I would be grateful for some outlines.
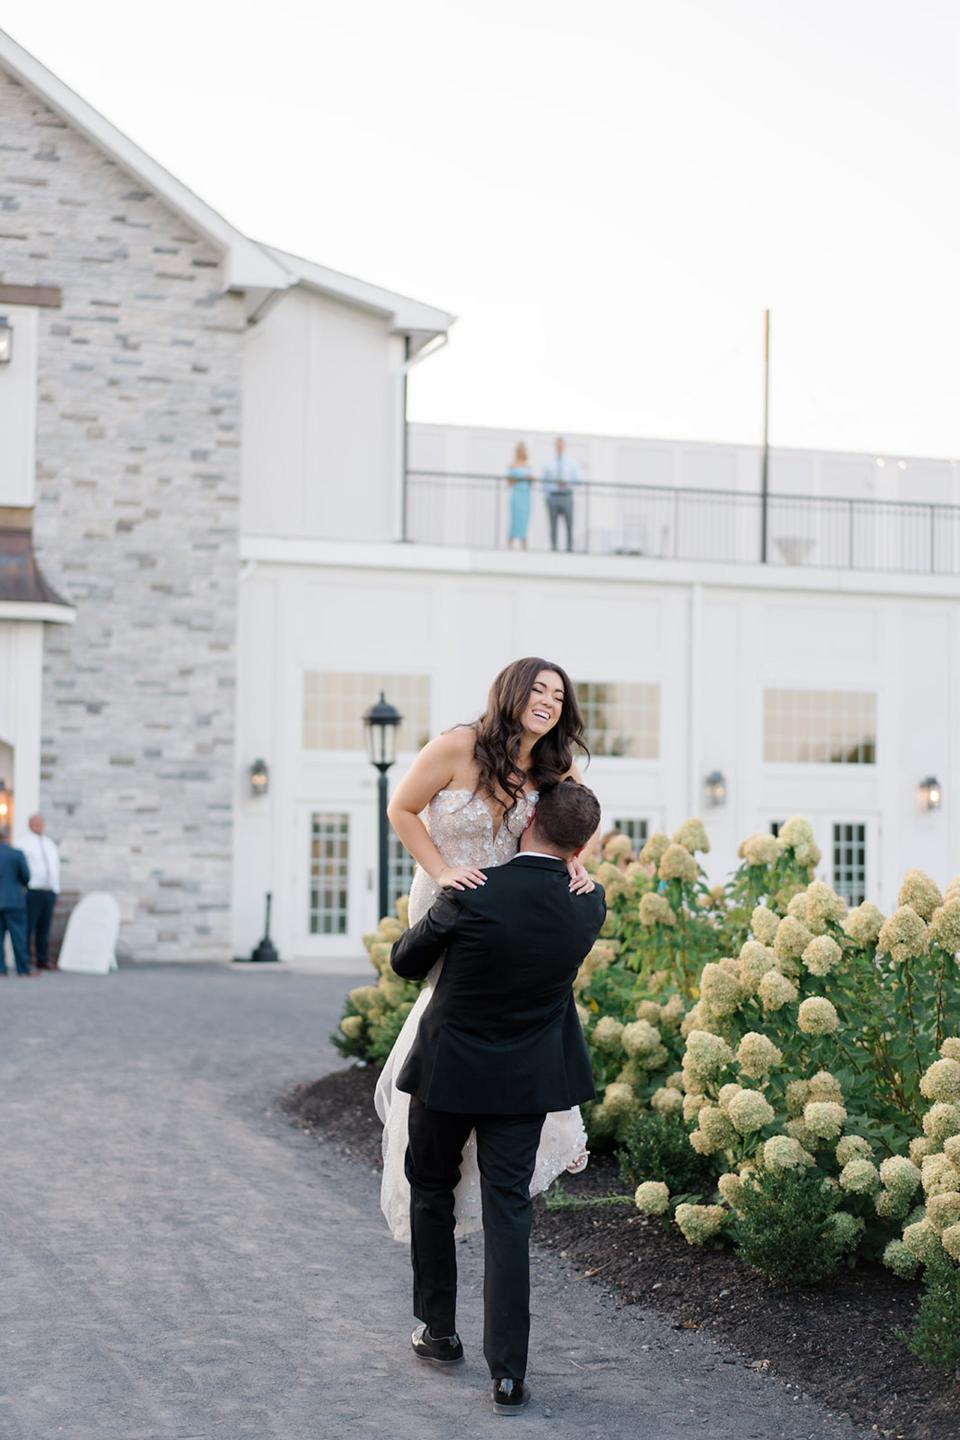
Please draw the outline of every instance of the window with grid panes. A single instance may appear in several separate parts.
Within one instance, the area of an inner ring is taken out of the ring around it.
[[[833,886],[837,893],[846,898],[850,906],[862,904],[866,897],[866,825],[842,822],[833,824],[833,854],[832,858]]]
[[[614,819],[613,828],[617,831],[627,836],[630,840],[634,853],[638,853],[648,838],[649,824],[647,818],[633,817]]]
[[[641,759],[658,759],[660,748],[660,687],[656,684],[587,681],[576,683],[577,697],[584,721],[585,739],[593,756],[622,756]]]
[[[398,736],[398,752],[418,751],[429,740],[431,727],[431,681],[428,675],[407,675],[343,671],[329,672],[307,671],[304,675],[303,706],[303,747],[314,750],[365,750],[368,742],[362,716],[378,700],[381,690],[403,717]]]
[[[395,833],[391,832],[388,838],[388,888],[389,914],[394,915],[396,901],[401,897],[409,894],[415,869],[415,860],[406,850]]]
[[[782,689],[767,689],[764,693],[764,761],[769,762],[839,764],[876,764],[876,697],[875,693]]]
[[[309,933],[313,935],[341,935],[347,933],[349,914],[349,820],[348,814],[315,812],[311,816],[309,886]]]

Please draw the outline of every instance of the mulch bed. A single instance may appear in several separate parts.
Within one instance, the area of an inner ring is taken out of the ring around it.
[[[536,1203],[534,1237],[541,1246],[556,1249],[594,1283],[600,1284],[623,1304],[641,1304],[667,1316],[678,1329],[704,1329],[739,1352],[748,1366],[772,1372],[890,1440],[956,1440],[960,1433],[960,1388],[954,1379],[916,1361],[895,1333],[910,1327],[919,1299],[920,1285],[899,1281],[882,1267],[866,1265],[838,1274],[824,1289],[784,1290],[769,1285],[728,1251],[690,1247],[680,1234],[626,1205],[550,1209],[541,1198]],[[380,1128],[371,1103],[378,1073],[371,1067],[354,1066],[297,1089],[282,1103],[292,1122],[334,1144],[342,1153],[375,1169],[380,1162]],[[598,1197],[626,1191],[612,1157],[596,1156],[582,1177],[564,1177],[556,1184],[571,1196]]]

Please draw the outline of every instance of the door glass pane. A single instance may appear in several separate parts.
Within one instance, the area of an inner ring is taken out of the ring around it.
[[[388,838],[388,891],[389,913],[393,916],[396,902],[400,897],[409,894],[416,863],[403,846],[396,835],[391,831]]]
[[[853,906],[863,903],[866,897],[866,825],[854,823],[835,823],[832,828],[832,868],[834,889]]]
[[[314,935],[340,935],[348,933],[349,874],[349,818],[347,814],[314,812],[311,816],[310,863],[309,934]]]
[[[649,824],[647,818],[637,817],[613,819],[613,829],[627,836],[630,840],[634,853],[638,853],[648,838]]]

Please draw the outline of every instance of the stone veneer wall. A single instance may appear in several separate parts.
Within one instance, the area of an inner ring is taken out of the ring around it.
[[[223,293],[219,255],[175,215],[0,69],[0,281],[62,287],[63,309],[40,311],[35,541],[46,576],[77,608],[76,626],[45,627],[41,803],[63,855],[65,889],[112,891],[122,908],[121,951],[135,958],[225,958],[229,952],[241,375],[242,300]]]

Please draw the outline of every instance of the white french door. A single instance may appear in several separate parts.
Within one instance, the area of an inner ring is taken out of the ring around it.
[[[339,958],[362,954],[362,934],[374,926],[374,873],[370,865],[374,854],[374,837],[369,805],[319,801],[299,805],[296,818],[295,855],[295,906],[298,953],[305,956]]]

